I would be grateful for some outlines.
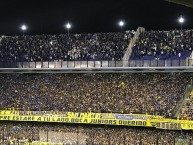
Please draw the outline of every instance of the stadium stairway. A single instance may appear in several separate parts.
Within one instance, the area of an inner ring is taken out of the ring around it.
[[[177,107],[174,112],[175,112],[174,118],[175,116],[175,118],[179,118],[179,117],[181,113],[182,108],[185,104],[186,101],[190,99],[188,98],[192,95],[190,94],[193,94],[193,82],[191,79],[191,83],[189,85],[188,84],[184,93],[184,95],[180,101],[179,106],[177,106]]]
[[[123,61],[123,67],[128,67],[128,61],[132,53],[132,49],[136,42],[136,40],[138,40],[140,33],[144,32],[145,30],[146,29],[142,27],[138,27],[136,32],[133,38],[133,40],[132,38],[125,53],[122,59]]]

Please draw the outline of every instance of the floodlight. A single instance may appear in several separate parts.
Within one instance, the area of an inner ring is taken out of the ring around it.
[[[69,23],[67,23],[66,26],[67,29],[70,29],[71,28],[71,24]]]
[[[185,23],[185,19],[181,16],[183,15],[181,15],[178,20],[179,24],[180,22],[181,28],[181,32],[183,28],[182,29],[183,25],[184,21]]]
[[[27,26],[26,25],[22,25],[21,28],[22,31],[26,31],[27,30]]]
[[[119,24],[120,27],[123,27],[124,25],[124,21],[120,21]]]
[[[178,19],[179,23],[184,23],[184,18],[182,16]]]

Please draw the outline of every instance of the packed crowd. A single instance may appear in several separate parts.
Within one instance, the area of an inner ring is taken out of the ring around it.
[[[149,74],[145,73],[132,73],[126,74],[121,74],[0,74],[0,110],[3,110],[11,108],[15,108],[27,111],[58,111],[81,112],[106,112],[129,113],[136,113],[151,114],[167,116],[171,116],[171,114],[175,109],[178,104],[178,101],[184,96],[186,86],[190,83],[192,75],[188,73],[153,73]]]
[[[63,143],[66,145],[78,144],[87,145],[172,145],[177,144],[177,139],[179,138],[185,142],[189,142],[189,144],[183,144],[185,145],[189,145],[192,140],[193,136],[192,132],[162,130],[150,129],[146,128],[128,127],[123,128],[121,127],[99,126],[88,126],[90,125],[84,126],[77,125],[49,124],[43,124],[21,123],[0,123],[0,139],[1,143],[5,143],[5,145],[10,145],[8,144],[10,141],[14,142],[18,141],[22,142],[26,141],[30,142],[35,141],[58,143]]]
[[[132,59],[151,59],[158,58],[163,59],[174,58],[176,59],[189,57],[189,56],[193,49],[193,30],[185,30],[181,31],[177,30],[174,30],[170,31],[146,31],[142,33],[141,34],[133,49]]]
[[[12,36],[3,37],[0,43],[0,62],[4,62],[27,61],[44,61],[67,60],[121,60],[128,46],[130,40],[134,34],[133,30],[121,33],[105,33],[83,34],[74,34],[48,35],[26,36]]]

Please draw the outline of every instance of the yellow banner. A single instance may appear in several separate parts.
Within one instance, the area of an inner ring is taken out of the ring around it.
[[[7,110],[0,110],[0,120],[19,121],[28,121],[47,122],[51,122],[70,123],[74,123],[93,124],[97,124],[116,125],[135,126],[139,126],[156,127],[162,129],[168,129],[177,130],[181,129],[188,130],[193,130],[193,121],[183,120],[171,119],[163,118],[162,116],[158,116],[139,114],[125,114],[105,113],[90,113],[70,112],[58,112],[58,113],[50,111],[27,111]]]
[[[187,130],[193,130],[193,123],[182,123],[182,129]]]
[[[161,118],[163,119],[154,119],[148,120],[152,123],[150,124],[154,124],[155,123],[160,125],[160,124],[164,126],[170,126],[174,127],[179,125],[180,123],[181,129],[186,130],[193,130],[193,121],[185,120],[170,119],[165,119]]]
[[[126,114],[108,113],[96,113],[88,112],[90,113],[76,112],[63,112],[45,111],[26,111],[8,110],[0,110],[0,115],[10,115],[27,116],[44,116],[61,117],[71,117],[86,118],[90,118],[101,119],[99,118],[107,119],[111,119],[128,120],[141,120],[156,119],[160,119],[165,117],[161,116],[154,115],[138,114]]]
[[[113,125],[117,125],[134,126],[147,126],[147,122],[142,120],[143,121],[137,120],[131,120],[133,121],[127,120],[109,119],[102,119],[88,118],[70,117],[52,117],[34,116],[26,116],[8,115],[0,115],[0,120],[17,121],[29,121],[46,122],[51,122],[68,123],[75,123],[92,124],[100,124]]]

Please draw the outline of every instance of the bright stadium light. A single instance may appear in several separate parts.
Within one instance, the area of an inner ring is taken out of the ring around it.
[[[119,24],[120,27],[123,27],[124,26],[124,22],[122,21],[120,21]]]
[[[68,24],[67,22],[66,27],[68,30],[71,28],[71,24],[69,23]]]
[[[122,28],[125,24],[124,21],[120,20],[122,21],[118,21],[120,22],[118,23],[121,29],[121,33],[122,32]]]
[[[27,26],[26,25],[22,25],[21,28],[22,31],[26,31],[27,30]]]
[[[27,30],[27,26],[23,24],[24,25],[20,25],[22,26],[20,27],[23,33],[24,36],[24,32]]]
[[[68,22],[65,26],[68,31],[68,35],[70,38],[69,31],[71,28],[72,27],[70,23]]]
[[[185,20],[182,16],[182,14],[179,19],[178,20],[178,21],[181,25],[181,30],[182,32],[182,27]]]
[[[180,17],[179,20],[180,23],[184,23],[184,18],[182,17]]]
[[[70,43],[70,32],[69,31],[71,28],[72,27],[70,23],[68,22],[65,26],[68,31],[68,35],[69,43],[69,48],[71,46]]]

